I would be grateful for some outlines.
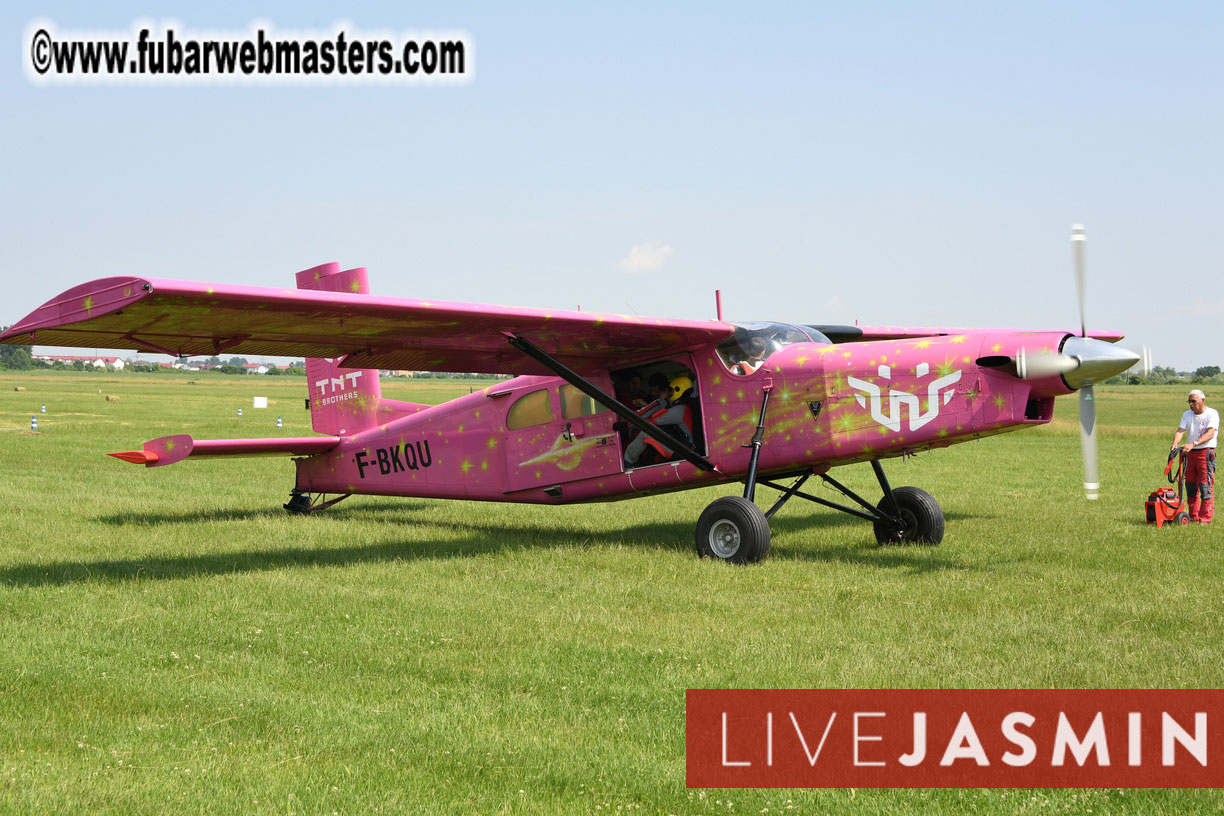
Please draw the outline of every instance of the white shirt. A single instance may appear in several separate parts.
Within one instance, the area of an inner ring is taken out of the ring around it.
[[[1202,446],[1196,445],[1196,449],[1213,449],[1217,447],[1217,440],[1219,432],[1220,420],[1218,411],[1209,407],[1204,407],[1202,414],[1196,414],[1191,410],[1184,411],[1179,428],[1186,431],[1188,435],[1187,442],[1194,443],[1206,432],[1208,428],[1216,429],[1216,435]]]

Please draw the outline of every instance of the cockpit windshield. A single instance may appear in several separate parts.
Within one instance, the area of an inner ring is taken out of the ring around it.
[[[720,343],[715,349],[724,364],[731,373],[742,376],[752,374],[774,353],[786,346],[795,343],[812,342],[826,344],[830,343],[829,339],[820,332],[809,327],[800,328],[789,324],[756,322],[752,323],[735,323],[733,335]]]

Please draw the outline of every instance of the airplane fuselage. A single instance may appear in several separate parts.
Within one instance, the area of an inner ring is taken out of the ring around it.
[[[749,469],[749,442],[755,430],[766,391],[770,393],[758,471],[764,476],[832,467],[937,448],[1050,421],[1054,397],[1071,391],[1058,376],[1025,381],[975,360],[1014,353],[1019,348],[1056,350],[1067,334],[1007,332],[839,344],[793,343],[773,353],[762,367],[747,376],[733,372],[710,344],[659,360],[691,370],[699,404],[693,418],[696,446],[718,469],[709,473],[682,459],[633,468],[623,462],[627,436],[614,427],[617,415],[595,403],[584,409],[563,379],[550,376],[524,376],[501,382],[470,395],[393,419],[345,438],[330,452],[297,460],[297,490],[310,493],[345,493],[541,503],[611,500],[742,479]],[[589,382],[612,395],[611,372],[586,372]]]

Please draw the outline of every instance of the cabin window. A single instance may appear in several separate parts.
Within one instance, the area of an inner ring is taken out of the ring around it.
[[[719,343],[716,349],[723,363],[732,374],[746,376],[756,372],[773,353],[790,344],[807,342],[828,343],[828,338],[816,331],[807,332],[789,324],[763,323],[734,324],[734,335]]]
[[[562,413],[563,419],[574,419],[592,415],[606,410],[592,398],[573,385],[561,385],[560,392]]]
[[[514,430],[526,428],[547,423],[553,419],[548,390],[542,389],[527,394],[520,398],[510,407],[507,417],[507,429]]]

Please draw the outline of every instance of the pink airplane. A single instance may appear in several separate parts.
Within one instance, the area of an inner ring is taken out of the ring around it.
[[[113,276],[74,287],[40,307],[1,336],[0,342],[56,346],[124,348],[182,356],[233,353],[305,357],[313,437],[197,441],[189,435],[161,437],[115,457],[154,468],[197,457],[275,455],[295,457],[297,479],[286,509],[300,514],[323,509],[353,494],[556,504],[614,500],[742,481],[743,495],[717,498],[700,515],[695,533],[698,554],[735,563],[757,562],[769,554],[771,517],[791,498],[801,498],[873,522],[877,541],[937,544],[943,538],[944,516],[933,496],[915,487],[890,487],[880,461],[1049,422],[1058,396],[1080,390],[1088,498],[1097,495],[1092,384],[1130,368],[1139,356],[1111,344],[1123,335],[1107,332],[1025,331],[682,321],[371,296],[365,268],[343,270],[333,262],[297,274],[297,290]],[[436,407],[382,398],[379,368],[518,375]],[[874,505],[828,475],[831,467],[870,461],[884,497]],[[854,507],[828,501],[801,490],[812,475],[844,494]],[[775,504],[763,513],[753,501],[760,484],[781,492]],[[669,401],[636,408],[662,394]]]

